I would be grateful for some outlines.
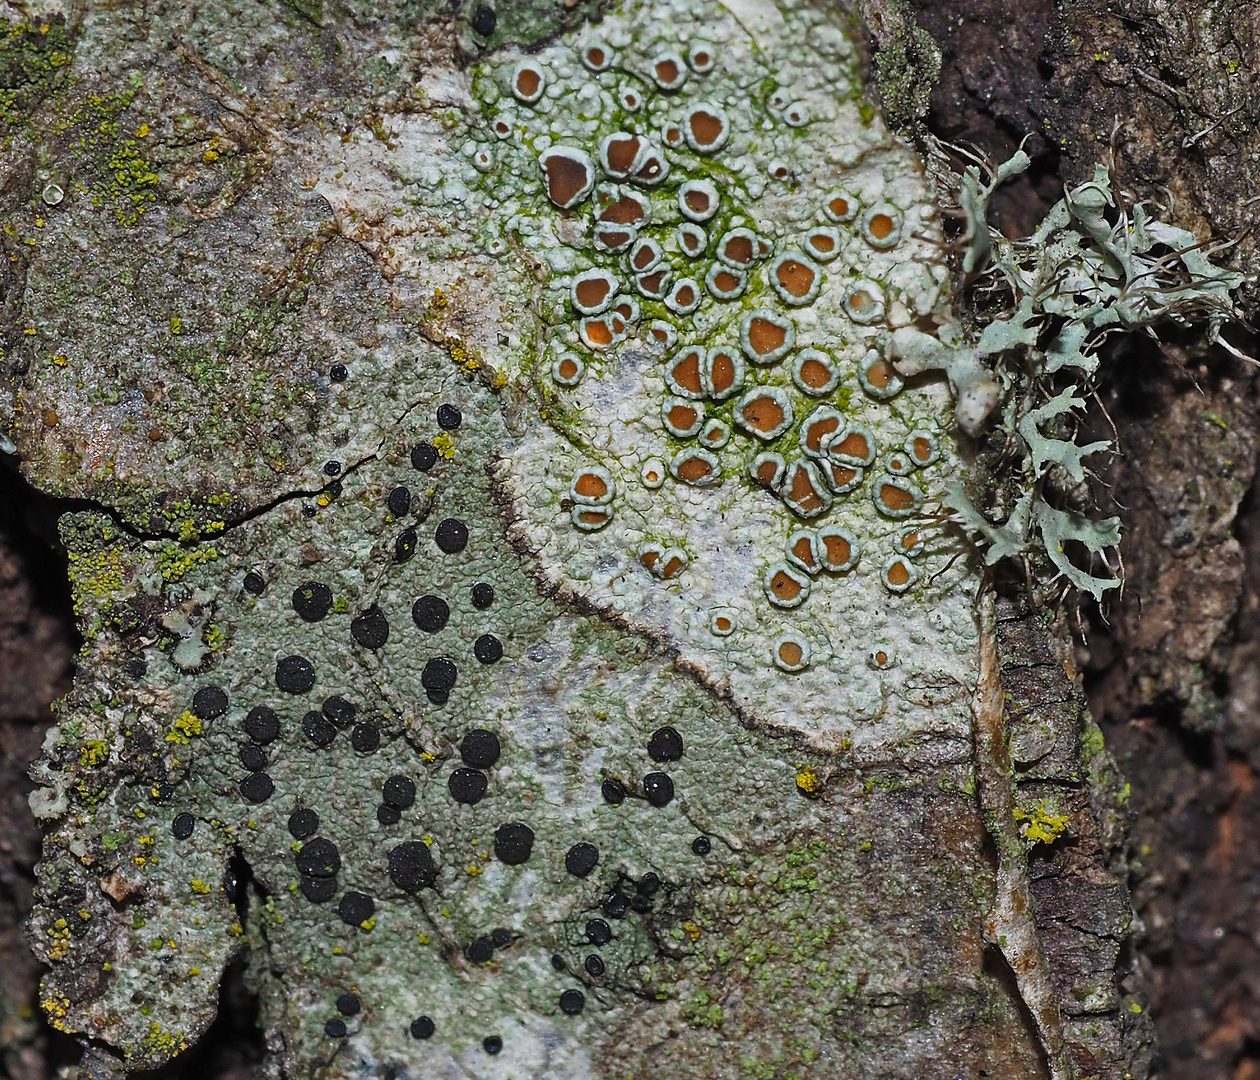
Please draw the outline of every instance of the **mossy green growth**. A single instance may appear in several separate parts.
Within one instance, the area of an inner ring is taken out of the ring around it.
[[[0,72],[3,78],[0,93],[0,129],[8,129],[6,135],[26,120],[33,108],[64,84],[68,78],[75,44],[66,27],[63,16],[44,22],[19,22],[0,26]]]

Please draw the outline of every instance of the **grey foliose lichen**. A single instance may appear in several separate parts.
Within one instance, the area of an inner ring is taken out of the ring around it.
[[[1192,233],[1156,220],[1144,204],[1128,205],[1113,192],[1107,169],[1098,165],[1091,180],[1068,191],[1029,238],[1011,241],[987,223],[988,203],[996,186],[1030,167],[1030,158],[1021,150],[983,182],[978,167],[970,166],[962,177],[957,199],[967,218],[962,270],[1009,297],[1011,312],[988,323],[976,340],[967,340],[957,326],[932,336],[908,326],[893,332],[887,352],[899,372],[907,376],[930,370],[944,371],[953,390],[958,426],[972,436],[981,433],[1005,399],[999,425],[1017,449],[1018,490],[1004,517],[993,520],[978,510],[959,483],[944,501],[964,529],[980,538],[988,564],[1041,551],[1052,562],[1055,576],[1098,599],[1122,583],[1114,560],[1121,533],[1118,518],[1093,519],[1069,499],[1086,481],[1084,458],[1112,447],[1108,439],[1080,445],[1067,428],[1083,414],[1102,343],[1114,332],[1142,332],[1155,335],[1160,325],[1203,323],[1207,340],[1232,348],[1221,336],[1223,326],[1242,318],[1233,298],[1244,277],[1217,264]],[[1068,544],[1081,544],[1089,565],[1074,564]]]
[[[968,457],[945,380],[906,380],[893,363],[907,328],[950,330],[945,238],[920,163],[866,102],[847,20],[804,4],[635,3],[538,48],[502,47],[471,67],[387,12],[246,8],[245,27],[174,6],[153,14],[189,51],[146,86],[171,96],[164,111],[110,97],[109,159],[140,161],[138,202],[86,179],[35,225],[24,302],[32,342],[14,438],[33,475],[99,503],[62,521],[85,652],[37,770],[32,805],[49,826],[31,940],[49,966],[41,1002],[53,1022],[139,1069],[164,1063],[206,1032],[226,965],[244,955],[277,1072],[293,1076],[812,1076],[904,1069],[1030,1073],[1040,1053],[976,942],[993,889],[971,777],[977,564],[935,510]],[[72,65],[86,86],[145,67],[163,36],[127,7],[100,13]],[[125,270],[103,276],[98,250],[118,251]],[[232,93],[233,80],[256,88],[255,113]]]

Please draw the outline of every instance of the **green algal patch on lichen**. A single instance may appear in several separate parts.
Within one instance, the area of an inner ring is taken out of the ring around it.
[[[0,124],[10,129],[21,125],[40,102],[64,85],[68,78],[75,43],[67,31],[63,17],[45,22],[35,23],[19,22],[0,26],[0,74],[2,78],[0,89]]]

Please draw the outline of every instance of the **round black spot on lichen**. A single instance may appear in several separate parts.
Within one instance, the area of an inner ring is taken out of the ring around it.
[[[401,818],[401,813],[396,807],[383,803],[377,807],[376,816],[379,824],[386,826],[390,826],[398,823]]]
[[[654,807],[665,807],[674,797],[674,783],[668,774],[661,772],[653,772],[644,776],[642,783],[644,796]]]
[[[485,963],[493,958],[494,947],[490,938],[486,936],[480,936],[468,944],[465,949],[465,955],[468,960],[475,963]]]
[[[606,897],[601,906],[603,913],[611,918],[621,920],[629,910],[630,902],[629,898],[619,890],[615,890]]]
[[[435,1025],[432,1019],[426,1016],[422,1016],[413,1020],[408,1028],[413,1038],[420,1040],[427,1040],[435,1033]]]
[[[259,771],[252,773],[243,779],[239,785],[240,793],[248,802],[258,804],[266,801],[274,794],[275,787],[271,777],[265,772]]]
[[[358,926],[372,918],[375,913],[375,904],[373,898],[365,893],[354,891],[347,891],[341,898],[338,905],[338,913],[343,922],[349,925]]]
[[[322,620],[332,608],[333,596],[331,589],[326,585],[318,582],[308,581],[299,585],[292,594],[291,601],[294,610],[305,622],[316,622]]]
[[[341,471],[342,467],[340,462],[335,460],[329,460],[324,464],[323,469],[324,474],[330,477],[336,477]]]
[[[348,727],[354,720],[357,714],[357,709],[355,705],[338,695],[332,695],[324,700],[321,708],[323,715],[341,729]]]
[[[243,584],[243,588],[248,592],[255,595],[261,594],[266,589],[266,582],[262,575],[256,571],[251,570],[244,575]]]
[[[337,727],[319,712],[309,711],[304,716],[302,723],[303,732],[311,741],[315,745],[322,748],[331,745],[336,737]]]
[[[645,913],[651,910],[651,899],[640,892],[636,892],[630,899],[630,905],[632,910],[638,913]]]
[[[491,634],[483,634],[474,641],[474,654],[477,660],[484,664],[489,664],[497,661],[503,656],[503,646],[499,639]]]
[[[310,661],[304,657],[293,655],[282,658],[276,665],[275,681],[279,689],[287,693],[298,694],[309,692],[315,683],[315,671]]]
[[[264,704],[253,708],[246,716],[243,722],[244,729],[249,738],[261,745],[266,745],[274,741],[280,735],[280,725],[278,716],[274,710]]]
[[[361,1004],[356,994],[349,992],[344,992],[337,997],[336,1002],[336,1007],[339,1013],[346,1016],[355,1016],[360,1012]]]
[[[382,798],[385,803],[399,809],[409,808],[415,802],[416,792],[416,786],[410,778],[402,775],[395,775],[388,778],[384,783],[382,789]]]
[[[330,901],[337,892],[337,881],[335,877],[314,877],[303,874],[300,878],[300,888],[304,897],[311,903],[320,904]]]
[[[601,783],[601,793],[606,802],[615,806],[622,804],[627,796],[627,790],[622,782],[614,778],[608,778]]]
[[[693,841],[691,845],[691,849],[693,853],[699,856],[705,856],[709,854],[712,847],[711,840],[706,836],[698,836]]]
[[[411,505],[411,493],[407,487],[400,485],[391,490],[387,498],[387,505],[389,510],[396,518],[400,518],[408,513]]]
[[[369,649],[376,650],[385,645],[389,635],[388,621],[378,606],[374,605],[358,616],[351,622],[351,635],[358,644]]]
[[[317,512],[316,507],[310,504],[304,504],[301,509],[302,515],[307,518],[312,518],[316,516]]]
[[[399,563],[405,563],[414,555],[418,541],[417,531],[413,528],[407,528],[395,539],[394,554],[394,562]]]
[[[354,750],[360,753],[367,754],[373,753],[379,748],[381,740],[379,729],[372,723],[362,723],[355,726],[351,735],[351,744]]]
[[[437,409],[437,420],[440,427],[444,430],[453,430],[459,428],[462,422],[462,413],[458,407],[449,403],[443,403]]]
[[[464,550],[468,541],[468,528],[461,520],[454,518],[448,518],[441,521],[435,532],[435,541],[440,549],[447,554],[454,554]]]
[[[594,918],[587,921],[585,925],[585,931],[589,942],[594,945],[602,947],[612,940],[612,931],[610,926],[604,919]]]
[[[179,814],[173,819],[171,827],[172,833],[175,838],[181,840],[189,838],[192,834],[194,830],[196,821],[193,815],[185,812]]]
[[[501,745],[498,736],[493,732],[486,729],[475,728],[466,732],[459,746],[460,756],[466,766],[479,769],[489,769],[497,763],[501,754]]]
[[[239,759],[242,766],[252,772],[259,772],[265,769],[268,763],[266,751],[260,746],[249,742],[239,749]]]
[[[348,377],[348,369],[346,365],[338,363],[331,366],[329,370],[328,376],[331,381],[335,383],[345,382]]]
[[[477,34],[483,37],[488,37],[493,33],[497,23],[497,17],[495,11],[489,6],[482,4],[475,11],[472,21],[472,27]]]
[[[594,844],[587,842],[579,842],[571,847],[565,855],[565,868],[571,874],[578,877],[585,877],[594,869],[599,860],[599,850]]]
[[[554,970],[562,972],[567,970],[567,964],[564,958],[558,954],[553,954],[551,957],[551,964]]]
[[[420,443],[413,447],[410,453],[410,459],[413,467],[420,471],[427,472],[435,465],[438,457],[435,447],[430,443]]]
[[[340,857],[336,844],[325,838],[317,837],[304,844],[295,854],[295,861],[298,872],[304,876],[330,878],[340,870]]]
[[[498,1036],[488,1036],[483,1041],[483,1048],[488,1054],[495,1055],[502,1051],[503,1044],[502,1039]]]
[[[450,617],[450,609],[445,600],[434,595],[428,594],[417,599],[412,606],[412,620],[419,629],[428,633],[436,633],[445,627]]]
[[[509,865],[519,865],[528,861],[531,855],[535,837],[534,831],[524,823],[515,822],[501,825],[496,831],[494,837],[494,849],[497,859]]]
[[[471,805],[477,803],[484,795],[488,785],[487,777],[479,771],[465,768],[457,768],[451,774],[448,781],[448,788],[453,798],[458,802]]]
[[[649,897],[653,896],[661,887],[662,883],[660,878],[655,872],[648,872],[641,877],[637,885],[637,891],[642,894]]]
[[[587,973],[591,976],[597,978],[601,977],[605,972],[606,968],[604,962],[601,957],[595,954],[587,955],[584,963],[584,967]]]
[[[492,943],[496,949],[500,949],[505,948],[511,944],[512,940],[512,932],[504,928],[496,928],[491,933],[490,937]]]
[[[431,888],[437,879],[437,868],[428,847],[422,842],[413,841],[400,844],[391,850],[388,861],[388,870],[391,881],[400,889],[410,894],[414,894],[425,888]]]
[[[576,1015],[582,1013],[585,1003],[585,996],[581,991],[574,989],[567,989],[560,994],[559,1001],[560,1010],[568,1015]]]
[[[679,760],[683,753],[683,740],[677,730],[671,726],[664,726],[653,732],[649,739],[647,746],[648,753],[652,760],[659,763]]]
[[[208,686],[200,689],[194,694],[192,705],[192,712],[202,721],[214,719],[222,715],[227,711],[229,704],[228,696],[224,690],[217,686]]]
[[[336,1017],[327,1021],[324,1026],[325,1033],[330,1037],[339,1039],[347,1036],[347,1029],[345,1023]]]
[[[126,676],[134,680],[138,680],[144,677],[147,672],[147,662],[141,657],[134,657],[127,660],[123,666],[123,671]]]
[[[471,588],[471,600],[474,607],[479,610],[485,610],[493,604],[495,597],[495,591],[492,585],[484,582],[477,582]]]
[[[308,808],[301,808],[296,810],[290,815],[287,825],[289,833],[296,839],[303,839],[316,833],[319,827],[319,818],[316,812]]]
[[[454,687],[457,677],[457,668],[453,660],[448,657],[436,657],[428,661],[422,671],[421,678],[421,684],[427,691],[447,692]]]

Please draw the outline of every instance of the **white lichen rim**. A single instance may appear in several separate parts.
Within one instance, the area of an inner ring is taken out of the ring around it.
[[[935,463],[940,457],[940,451],[938,441],[934,434],[926,429],[916,428],[910,432],[903,445],[905,450],[918,467],[925,468]],[[926,441],[928,448],[928,452],[925,457],[920,457],[917,445],[918,441]]]
[[[612,502],[616,491],[615,479],[607,469],[600,465],[584,466],[576,472],[569,486],[569,497],[576,503],[588,506],[603,506]],[[604,493],[600,495],[585,494],[578,491],[578,486],[582,478],[591,475],[604,485]]]
[[[592,316],[603,313],[611,306],[620,289],[619,281],[612,273],[602,268],[591,268],[573,276],[570,286],[570,300],[574,308],[583,315]],[[583,286],[592,283],[603,283],[607,288],[600,299],[593,304],[589,304],[580,299],[579,294]]]
[[[689,344],[681,347],[672,354],[665,367],[664,381],[671,392],[678,397],[690,400],[700,400],[707,396],[703,383],[703,371],[705,366],[707,353],[703,345]],[[694,391],[680,383],[675,374],[675,369],[693,355],[696,357],[697,369],[700,380],[700,389]]]
[[[737,270],[744,271],[761,257],[762,242],[755,232],[745,227],[737,227],[726,231],[720,238],[717,244],[715,254],[720,261]],[[750,243],[751,255],[748,260],[740,260],[728,255],[727,250],[730,242],[739,239],[745,239]]]
[[[515,65],[510,76],[509,90],[513,97],[526,104],[533,104],[540,100],[545,92],[548,82],[545,69],[537,62],[529,58],[524,58]],[[526,73],[531,73],[537,77],[537,86],[534,92],[528,94],[520,89],[520,76]]]
[[[790,127],[797,128],[805,126],[811,119],[808,106],[799,100],[789,103],[782,111],[782,118]]]
[[[919,576],[918,571],[910,560],[901,554],[895,554],[886,561],[881,569],[880,577],[885,587],[891,592],[898,594],[903,593],[913,586]],[[892,580],[892,575],[898,567],[904,568],[906,581],[897,583]]]
[[[795,385],[804,393],[813,397],[824,397],[832,393],[839,384],[841,377],[839,367],[831,357],[820,349],[812,348],[801,349],[794,357],[792,364],[792,378]],[[818,363],[829,372],[828,382],[816,387],[808,384],[803,377],[803,370],[806,364],[811,362]]]
[[[864,468],[833,461],[828,459],[820,470],[823,474],[824,480],[832,492],[838,495],[847,494],[860,486],[864,478]],[[836,469],[848,470],[852,474],[848,480],[841,482],[836,478]]]
[[[701,223],[710,220],[718,211],[720,204],[720,194],[716,186],[707,179],[699,178],[686,180],[679,188],[677,196],[677,203],[680,213],[691,222]],[[706,209],[698,210],[688,204],[687,197],[696,193],[702,194],[708,198]]]
[[[890,203],[882,202],[869,207],[862,213],[860,229],[863,237],[871,246],[881,250],[886,250],[896,246],[900,242],[904,220],[901,211]],[[872,228],[875,218],[886,217],[891,223],[891,230],[884,235],[878,235]]]
[[[784,502],[794,513],[807,520],[820,516],[830,510],[834,500],[830,489],[816,464],[806,459],[796,459],[789,463],[780,495]],[[792,494],[795,476],[797,470],[805,472],[811,488],[818,498],[819,503],[818,507],[807,507]]]
[[[643,462],[640,471],[640,479],[644,487],[650,490],[656,490],[663,486],[667,473],[665,462],[660,457],[652,457]]]
[[[602,352],[614,346],[624,339],[626,333],[614,331],[608,315],[585,317],[579,322],[579,338],[586,347],[595,352]],[[609,336],[609,340],[605,341],[600,340],[591,334],[592,327],[597,326],[602,326]]]
[[[893,520],[902,520],[917,514],[922,505],[924,497],[922,492],[904,478],[883,472],[874,479],[871,491],[872,500],[880,514]],[[910,505],[899,507],[891,507],[884,501],[882,489],[886,486],[905,492],[910,498]]]
[[[875,349],[869,349],[858,366],[859,382],[865,392],[878,400],[888,400],[900,393],[905,384],[904,378],[892,363],[888,361]],[[889,377],[887,383],[882,386],[877,385],[870,379],[870,369],[881,363],[885,365]]]
[[[583,504],[576,504],[571,508],[570,519],[573,525],[578,529],[585,532],[596,532],[605,527],[613,519],[613,508],[609,506],[594,506]]]
[[[563,145],[553,145],[542,152],[538,157],[539,168],[543,178],[543,186],[553,204],[562,209],[570,209],[584,201],[593,190],[596,177],[596,170],[593,162],[588,154],[579,148]],[[548,162],[558,157],[577,163],[585,170],[586,182],[566,200],[557,202],[552,196],[547,169]]]
[[[824,441],[823,450],[825,456],[838,463],[865,468],[870,466],[875,460],[877,453],[877,445],[873,432],[865,425],[848,422]],[[840,449],[851,435],[857,435],[865,440],[867,451],[864,456],[844,451]]]
[[[924,531],[916,527],[902,532],[898,538],[899,553],[913,559],[920,555],[924,550],[926,542]]]
[[[618,99],[623,109],[630,113],[636,113],[643,107],[644,95],[636,85],[629,84],[621,87],[618,93]]]
[[[726,446],[731,436],[731,429],[729,424],[721,418],[713,417],[706,421],[699,434],[698,440],[700,444],[711,449],[720,449]]]
[[[591,38],[579,47],[579,55],[583,64],[588,70],[597,73],[607,70],[614,62],[616,54],[606,41],[601,38]],[[597,52],[603,55],[595,57]]]
[[[682,131],[688,145],[695,152],[704,155],[709,155],[719,151],[728,143],[731,132],[731,122],[729,116],[721,106],[708,102],[699,102],[689,107],[685,112],[682,123]],[[710,141],[703,141],[696,136],[694,129],[695,119],[703,115],[711,118],[718,126],[718,134]]]
[[[721,301],[727,301],[736,299],[744,294],[748,285],[748,276],[744,271],[714,262],[710,267],[705,276],[705,286],[714,298]],[[729,275],[736,279],[736,284],[731,289],[723,289],[718,281],[720,275]]]
[[[731,609],[724,607],[713,609],[710,617],[709,624],[710,633],[718,637],[728,637],[733,633],[736,627],[735,613]]]
[[[791,307],[802,307],[811,304],[817,297],[821,289],[823,273],[820,265],[797,247],[783,252],[771,261],[767,270],[767,276],[772,287],[784,303]],[[812,274],[811,283],[804,292],[798,293],[791,290],[780,280],[780,270],[789,263],[795,263]]]
[[[693,72],[700,75],[706,74],[713,70],[716,62],[716,51],[707,41],[697,39],[689,42],[688,47],[687,63]]]
[[[800,606],[809,596],[812,585],[810,578],[802,573],[785,561],[778,561],[770,565],[765,572],[763,583],[764,591],[771,603],[780,608],[790,609]],[[781,573],[799,588],[794,597],[783,597],[774,591],[774,581]]]
[[[885,457],[883,465],[886,472],[897,477],[904,477],[910,475],[915,469],[912,457],[908,454],[901,450],[896,450]]]
[[[661,422],[666,431],[678,438],[690,438],[700,431],[706,419],[706,411],[702,402],[669,394],[662,400],[660,408]],[[671,415],[674,409],[684,410],[692,416],[691,422],[684,426],[676,424]]]
[[[664,257],[664,252],[660,244],[650,236],[637,239],[628,256],[628,261],[631,271],[638,276],[649,273],[657,267]],[[648,253],[648,261],[643,261],[641,257],[644,252]]]
[[[713,346],[708,351],[701,369],[701,377],[706,396],[716,402],[723,401],[739,392],[743,387],[746,376],[746,370],[743,357],[740,350],[722,346]],[[724,355],[730,358],[733,368],[732,378],[730,387],[724,390],[718,390],[713,383],[713,368],[715,360]]]
[[[602,221],[596,223],[594,230],[595,236],[602,250],[613,252],[621,252],[629,248],[639,240],[637,227],[633,225],[625,225]],[[618,234],[624,234],[624,238],[614,242],[607,239]]]
[[[774,364],[789,352],[795,344],[796,332],[795,324],[789,319],[768,308],[757,308],[745,315],[740,321],[740,340],[741,348],[751,363],[763,366],[768,366]],[[764,353],[757,352],[751,343],[750,332],[752,325],[755,320],[761,320],[784,330],[784,339],[781,345]]]
[[[809,666],[812,656],[812,650],[809,642],[797,631],[789,630],[778,635],[774,640],[772,648],[772,663],[784,672],[791,673],[802,671]],[[793,663],[784,657],[784,650],[792,646],[799,652],[799,658]]]
[[[720,461],[715,455],[704,449],[687,449],[674,455],[669,464],[670,475],[677,481],[696,487],[709,487],[720,483],[722,477]],[[699,459],[709,466],[708,473],[698,478],[687,478],[681,475],[679,470],[693,459]]]
[[[677,314],[683,315],[693,313],[700,303],[702,298],[701,286],[692,278],[684,277],[675,282],[666,296],[663,302],[668,309]],[[679,294],[688,288],[692,291],[692,299],[688,304],[679,299]]]
[[[815,459],[821,459],[827,456],[827,446],[836,433],[843,431],[847,424],[847,419],[843,414],[828,405],[820,404],[813,409],[802,422],[800,428],[800,449],[808,456]],[[818,448],[814,449],[808,445],[807,435],[812,427],[828,420],[833,420],[837,423],[835,429],[820,438]]]
[[[883,320],[886,312],[885,296],[883,288],[879,283],[868,279],[859,279],[846,290],[843,303],[844,310],[850,319],[859,325],[870,325]]]
[[[842,187],[832,189],[827,195],[822,207],[823,214],[830,221],[837,224],[848,224],[856,218],[861,209],[861,202],[848,191]],[[845,208],[843,213],[836,213],[836,202],[844,202]]]
[[[562,386],[571,387],[578,385],[581,381],[585,372],[585,363],[580,357],[573,353],[566,352],[554,358],[551,365],[551,377],[554,382]],[[575,373],[567,376],[563,373],[563,366],[567,363],[574,365]]]
[[[640,186],[650,188],[658,186],[666,180],[671,171],[671,165],[657,146],[649,142],[641,165],[629,178],[631,183]],[[654,175],[650,172],[654,163],[658,171]]]
[[[815,226],[807,231],[803,239],[802,245],[812,257],[821,263],[826,263],[832,261],[841,253],[841,242],[838,230],[830,226]],[[820,248],[816,246],[815,239],[820,237],[831,241],[831,248]]]
[[[683,255],[691,259],[700,258],[708,247],[708,236],[707,231],[697,224],[690,222],[684,222],[677,227],[676,238]],[[689,236],[696,242],[690,247],[686,241]]]
[[[747,390],[736,403],[733,413],[735,423],[754,437],[764,442],[770,442],[777,438],[790,428],[794,420],[791,398],[783,387],[772,385],[763,385]],[[781,411],[782,417],[779,422],[764,430],[757,427],[743,415],[745,410],[755,402],[764,399],[771,399]]]
[[[672,348],[676,344],[678,335],[676,327],[666,320],[658,319],[652,321],[648,326],[648,343],[665,350]]]
[[[819,562],[825,570],[834,573],[845,573],[851,571],[859,562],[862,551],[860,541],[852,531],[838,524],[829,524],[817,530]],[[845,540],[849,548],[849,558],[837,564],[830,556],[827,541],[830,537]]]
[[[667,295],[673,281],[673,271],[666,268],[658,268],[635,276],[635,286],[646,299],[661,300]],[[650,282],[651,278],[656,278],[654,285]]]
[[[782,485],[787,466],[784,457],[779,453],[772,451],[761,451],[749,462],[748,474],[754,482],[773,491],[778,492]],[[768,463],[774,465],[775,470],[773,478],[768,483],[760,479],[759,474],[760,468]]]
[[[628,179],[641,168],[648,154],[653,148],[649,140],[632,132],[622,131],[614,131],[601,138],[598,154],[600,166],[606,176],[610,179],[619,181]],[[633,139],[637,144],[635,155],[628,167],[623,170],[615,168],[609,162],[609,151],[614,143],[628,142]]]
[[[680,89],[686,83],[689,72],[688,66],[680,55],[673,51],[667,51],[656,54],[648,63],[647,76],[660,89],[668,92]],[[671,63],[676,67],[676,74],[671,80],[661,76],[660,68]]]
[[[817,575],[823,567],[819,551],[817,533],[811,528],[797,527],[790,532],[785,543],[785,557],[787,561],[811,576]],[[808,543],[813,561],[808,561],[799,557],[795,550],[802,540]]]

